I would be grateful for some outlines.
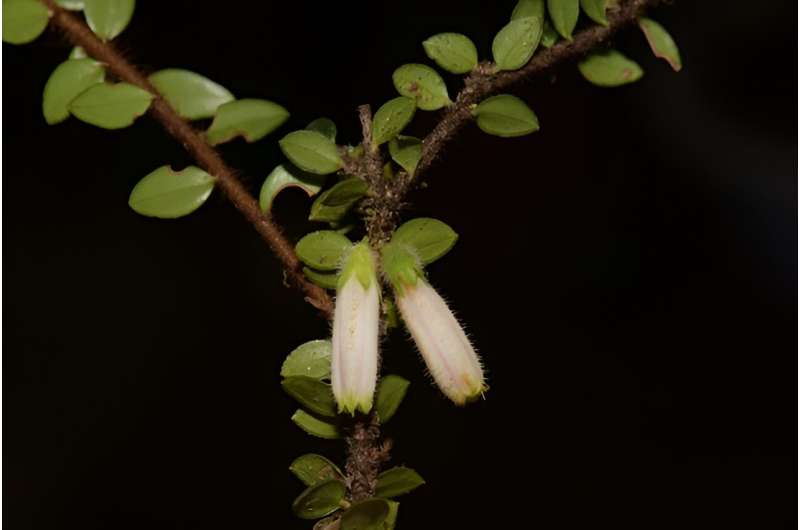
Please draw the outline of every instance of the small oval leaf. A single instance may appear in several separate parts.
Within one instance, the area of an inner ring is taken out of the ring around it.
[[[288,119],[290,113],[283,107],[270,101],[258,99],[243,99],[228,102],[218,107],[213,121],[210,127],[206,132],[207,139],[212,146],[227,142],[241,136],[249,143],[257,141],[276,129]]]
[[[292,397],[308,410],[321,416],[332,417],[336,417],[336,405],[330,385],[311,377],[301,376],[294,376],[283,378],[281,385],[285,392]]]
[[[479,104],[473,112],[477,119],[477,124],[484,132],[503,137],[515,137],[525,135],[537,131],[539,127],[538,119],[534,112],[520,99],[512,95],[502,94],[488,98]]]
[[[558,41],[560,37],[553,27],[549,20],[546,20],[544,24],[542,36],[540,43],[544,48],[549,48],[553,46]]]
[[[307,486],[312,486],[324,481],[335,479],[342,481],[344,480],[344,476],[339,468],[332,462],[323,456],[311,453],[303,455],[297,458],[290,464],[289,469],[293,474]]]
[[[324,439],[337,439],[341,438],[341,434],[339,433],[337,428],[334,424],[321,420],[302,410],[298,409],[293,415],[291,419],[295,424],[308,434]]]
[[[382,377],[379,383],[376,395],[376,410],[381,424],[387,423],[394,415],[405,396],[410,382],[402,377],[395,375],[387,375]]]
[[[416,100],[410,97],[400,96],[389,101],[380,107],[375,114],[373,120],[373,135],[372,142],[373,146],[377,146],[386,143],[398,135],[408,124],[412,119],[416,110]]]
[[[353,504],[342,516],[340,526],[340,530],[383,530],[385,521],[389,515],[390,509],[388,502],[384,499],[370,498]]]
[[[149,76],[149,80],[159,92],[181,117],[191,120],[210,118],[214,116],[219,106],[234,100],[234,96],[225,88],[205,77],[193,72],[182,69],[171,68],[158,71]]]
[[[146,112],[154,96],[145,90],[133,85],[124,83],[116,84],[96,84],[84,91],[68,105],[71,114],[85,122],[105,129],[118,129],[132,125],[135,120]]]
[[[419,108],[427,111],[439,109],[451,103],[444,81],[435,70],[425,65],[419,64],[407,64],[395,69],[392,78],[395,87],[400,94],[415,99]]]
[[[338,271],[326,272],[316,271],[307,267],[303,267],[303,272],[305,276],[315,284],[326,289],[336,289],[338,285],[339,274]]]
[[[335,142],[337,133],[337,128],[335,124],[332,120],[323,117],[312,121],[306,126],[306,130],[316,131],[330,139],[333,142]]]
[[[23,44],[31,42],[43,33],[48,24],[49,18],[49,12],[46,6],[38,0],[3,0],[2,7],[2,41],[12,44]]]
[[[280,374],[282,377],[305,376],[320,380],[329,378],[331,373],[331,359],[332,345],[330,340],[312,340],[301,345],[291,352],[287,357],[282,366]]]
[[[272,204],[276,196],[283,190],[289,187],[296,187],[301,189],[306,192],[309,197],[316,195],[320,191],[326,177],[305,172],[288,163],[279,165],[267,176],[261,188],[259,196],[259,204],[261,211],[268,214],[271,210]]]
[[[135,7],[135,0],[84,0],[84,13],[86,17],[87,23],[94,33],[103,40],[110,40],[117,36],[124,30],[131,20]]]
[[[324,192],[316,199],[312,205],[309,220],[325,222],[337,223],[343,219],[350,209],[354,205],[367,194],[368,188],[368,184],[362,179],[355,177],[351,177],[339,182],[329,189]]]
[[[445,255],[456,243],[458,236],[448,225],[438,220],[430,218],[416,218],[405,223],[397,229],[392,239],[392,243],[397,243],[411,248],[419,260],[424,264],[429,264]]]
[[[51,125],[66,120],[69,116],[69,110],[68,106],[77,96],[90,87],[103,82],[105,77],[105,72],[102,64],[91,59],[70,59],[60,64],[50,76],[44,88],[42,108],[46,122]]]
[[[206,172],[199,168],[190,166],[181,171],[175,171],[169,166],[162,166],[146,176],[138,182],[132,191],[129,198],[129,205],[133,210],[142,215],[161,218],[176,218],[184,216],[196,210],[207,200],[214,187],[214,178]]]
[[[548,11],[554,27],[559,34],[568,40],[572,40],[572,33],[577,23],[580,10],[579,0],[547,0]]]
[[[343,254],[352,246],[352,242],[345,236],[334,231],[326,230],[309,233],[296,244],[296,251],[299,258],[304,263],[309,266],[322,271],[330,271],[335,270],[339,267]]]
[[[525,17],[513,20],[500,30],[493,40],[492,51],[495,63],[500,70],[516,70],[525,65],[531,58],[541,38],[543,25],[543,20],[538,17]]]
[[[681,70],[682,66],[682,62],[679,50],[676,43],[666,29],[657,22],[651,19],[643,17],[639,19],[639,25],[645,36],[655,56],[666,60],[676,72]]]
[[[389,142],[389,151],[392,159],[408,173],[413,175],[422,153],[422,142],[417,138],[409,136],[404,136],[400,135]]]
[[[511,16],[511,20],[515,20],[528,17],[536,17],[543,21],[545,16],[545,0],[519,0],[514,9]]]
[[[608,21],[606,17],[606,12],[608,0],[580,0],[580,5],[582,9],[590,19],[604,26],[608,26]]]
[[[340,169],[342,162],[336,145],[331,139],[316,131],[308,130],[301,130],[290,133],[279,141],[280,148],[287,157],[298,167],[309,172],[322,175],[332,173]]]
[[[478,64],[478,57],[477,50],[473,42],[467,36],[457,33],[440,33],[427,39],[422,43],[427,56],[443,69],[454,74],[462,74],[470,71]]]
[[[394,467],[379,474],[376,491],[376,495],[383,498],[390,498],[402,495],[410,492],[425,483],[424,479],[414,470],[406,467]]]
[[[598,86],[607,87],[614,87],[634,82],[642,77],[643,71],[639,65],[616,50],[610,49],[606,51],[591,54],[577,65],[582,75],[590,82]]]
[[[306,519],[316,519],[324,517],[332,513],[340,508],[340,502],[343,500],[346,493],[346,487],[342,482],[336,479],[330,479],[309,487],[296,498],[292,505],[292,510],[299,518]]]

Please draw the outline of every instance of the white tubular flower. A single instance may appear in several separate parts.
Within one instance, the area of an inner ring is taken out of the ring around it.
[[[331,371],[332,389],[340,411],[354,414],[357,409],[366,414],[371,410],[376,385],[378,366],[378,345],[380,302],[379,286],[377,282],[373,254],[367,243],[362,242],[354,246],[345,261],[338,283],[334,317],[332,341],[333,346]]]
[[[486,388],[483,371],[479,358],[461,326],[443,299],[427,282],[415,258],[406,250],[391,243],[384,248],[384,269],[394,288],[397,306],[430,372],[441,391],[457,405],[462,405],[482,395]]]

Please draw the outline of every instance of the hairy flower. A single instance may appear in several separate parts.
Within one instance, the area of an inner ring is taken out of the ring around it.
[[[378,366],[378,345],[380,298],[372,251],[366,243],[356,244],[345,260],[338,284],[333,326],[331,375],[333,392],[340,411],[354,414],[357,409],[366,414],[371,410],[376,385]]]
[[[413,255],[399,247],[389,243],[384,250],[384,268],[394,288],[397,306],[430,372],[441,391],[458,406],[479,397],[485,390],[483,370],[477,354],[461,326],[443,299],[426,280]]]

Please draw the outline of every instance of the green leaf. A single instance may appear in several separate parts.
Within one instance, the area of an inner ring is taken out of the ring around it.
[[[291,376],[283,379],[281,385],[285,392],[292,397],[308,410],[321,416],[332,417],[336,417],[336,405],[335,400],[329,385],[311,377],[301,376]]]
[[[383,299],[385,322],[387,331],[399,327],[399,318],[396,304],[391,296],[385,296]]]
[[[389,512],[384,522],[384,530],[394,530],[395,527],[399,509],[399,502],[388,500]]]
[[[572,33],[577,23],[580,11],[579,0],[547,0],[548,11],[554,27],[559,34],[568,40],[572,41]]]
[[[642,77],[643,72],[639,65],[616,50],[610,49],[606,51],[591,54],[577,65],[582,75],[590,82],[596,85],[606,87],[614,87],[634,82]]]
[[[79,11],[84,9],[84,4],[85,4],[84,0],[56,0],[56,3],[61,7],[65,9],[70,10]]]
[[[325,439],[338,439],[342,437],[334,424],[318,419],[303,410],[298,409],[291,418],[294,423],[304,431],[310,435]]]
[[[330,272],[326,272],[316,271],[307,267],[303,267],[303,272],[305,276],[315,284],[326,289],[336,289],[338,285],[339,274],[338,271]]]
[[[46,122],[51,125],[64,121],[69,117],[68,104],[84,91],[91,86],[103,82],[105,77],[105,72],[102,64],[91,59],[70,59],[60,64],[50,76],[44,88],[42,108]]]
[[[462,74],[470,71],[478,64],[478,57],[477,50],[473,42],[467,36],[457,33],[440,33],[427,39],[422,43],[427,56],[443,69],[454,74]]]
[[[399,227],[392,238],[392,242],[411,247],[419,260],[424,264],[429,264],[445,255],[456,243],[458,236],[448,225],[438,220],[430,218],[416,218],[405,223]]]
[[[145,90],[133,85],[125,83],[116,84],[95,84],[83,92],[68,105],[70,112],[79,119],[87,123],[106,129],[117,129],[130,126],[137,118],[145,113],[149,107],[154,96]]]
[[[303,344],[292,351],[287,357],[282,366],[280,374],[282,377],[305,376],[320,380],[329,378],[331,373],[331,359],[332,345],[330,340],[313,340]]]
[[[500,30],[493,40],[492,49],[494,60],[500,70],[516,70],[525,65],[531,58],[541,38],[543,25],[543,20],[538,17],[525,17],[513,20]]]
[[[338,268],[342,259],[343,255],[353,244],[347,237],[334,231],[325,230],[310,233],[303,237],[297,244],[295,249],[300,260],[307,265],[316,269],[323,271],[332,271]]]
[[[298,496],[294,501],[292,505],[292,510],[299,518],[306,519],[316,519],[321,518],[332,513],[340,508],[340,502],[344,499],[346,492],[346,488],[343,482],[336,479],[332,479],[318,483],[309,487]]]
[[[142,215],[161,218],[176,218],[184,216],[196,210],[207,200],[214,187],[214,178],[202,169],[192,166],[176,172],[169,166],[162,166],[146,176],[137,183],[130,195],[128,204],[133,210]]]
[[[309,172],[322,175],[332,173],[341,168],[342,162],[336,145],[331,139],[316,131],[307,130],[293,131],[279,141],[280,148],[287,157],[298,167]]]
[[[417,105],[420,109],[429,111],[439,109],[447,105],[451,104],[444,81],[434,69],[422,64],[406,64],[396,69],[392,75],[394,86],[401,95],[416,99]]]
[[[488,98],[480,103],[473,112],[477,119],[477,124],[484,132],[503,137],[515,137],[525,135],[537,131],[539,127],[538,118],[530,108],[520,99],[512,95],[502,94]]]
[[[135,0],[85,0],[84,5],[84,12],[88,25],[97,36],[103,40],[108,40],[112,39],[121,33],[129,23],[132,17],[135,6]]]
[[[389,146],[389,151],[393,160],[412,176],[422,155],[422,142],[417,138],[409,136],[399,135],[390,141]]]
[[[241,136],[249,143],[255,142],[275,130],[289,118],[289,112],[283,107],[270,101],[258,99],[242,99],[228,102],[218,107],[213,121],[210,127],[206,132],[207,139],[212,146],[227,142],[237,137]]]
[[[79,46],[72,47],[72,49],[67,59],[84,59],[89,57],[83,48]]]
[[[23,44],[31,42],[44,32],[49,20],[49,12],[46,6],[38,0],[2,0],[2,41],[12,44]]]
[[[395,375],[386,375],[381,379],[377,389],[376,400],[376,410],[381,424],[386,424],[394,415],[405,396],[410,382],[402,377]]]
[[[150,81],[158,91],[181,117],[191,120],[210,118],[214,116],[219,106],[234,100],[234,96],[225,88],[203,76],[187,70],[171,68],[158,71],[149,76]]]
[[[384,498],[390,498],[402,495],[412,491],[425,483],[424,479],[414,470],[406,467],[394,467],[379,474],[376,492],[376,496]]]
[[[337,133],[337,128],[335,124],[332,120],[323,117],[314,120],[306,126],[306,130],[316,131],[322,134],[328,138],[333,142],[335,142]]]
[[[645,36],[655,56],[666,60],[676,72],[681,70],[682,66],[682,62],[679,50],[676,43],[666,29],[657,22],[651,19],[642,17],[638,20],[639,25]]]
[[[339,222],[347,213],[352,206],[366,195],[368,190],[368,184],[362,179],[355,177],[351,177],[339,182],[329,189],[324,192],[316,199],[312,205],[309,220],[325,222]]]
[[[266,178],[261,188],[259,196],[259,203],[261,211],[268,214],[271,210],[272,204],[276,196],[283,190],[289,187],[296,187],[301,189],[306,192],[309,197],[316,195],[320,191],[325,179],[324,176],[316,175],[303,171],[288,163],[277,166]]]
[[[580,5],[582,9],[590,19],[604,26],[608,26],[608,21],[606,17],[606,12],[608,0],[580,0]]]
[[[306,454],[297,458],[290,464],[289,469],[293,474],[307,486],[313,486],[327,480],[336,479],[341,481],[345,478],[340,469],[332,462],[323,456],[316,454]]]
[[[519,0],[516,5],[511,16],[511,21],[523,18],[532,17],[536,17],[543,21],[545,16],[545,0]]]
[[[549,48],[553,46],[560,38],[558,34],[555,30],[550,22],[546,20],[544,24],[542,36],[540,43],[544,48]]]
[[[389,101],[380,107],[375,114],[373,120],[373,132],[372,145],[377,146],[389,141],[398,135],[408,124],[414,116],[416,109],[416,100],[410,97],[400,96]]]
[[[353,504],[342,516],[340,530],[381,530],[391,510],[388,503],[385,499],[371,498]]]

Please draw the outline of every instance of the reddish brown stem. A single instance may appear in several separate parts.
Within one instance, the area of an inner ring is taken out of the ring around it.
[[[325,290],[307,280],[302,271],[302,265],[294,251],[293,246],[274,222],[262,213],[256,200],[241,183],[234,170],[227,165],[216,150],[208,144],[203,135],[178,115],[175,111],[158,93],[146,76],[125,59],[111,43],[101,41],[81,20],[55,4],[54,0],[42,0],[52,12],[51,24],[63,32],[72,43],[80,46],[93,58],[105,64],[109,71],[123,81],[140,87],[156,95],[148,111],[190,154],[200,166],[216,178],[216,184],[233,204],[253,226],[282,263],[292,284],[300,290],[308,302],[321,311],[326,318],[331,318],[333,313],[333,302]]]

